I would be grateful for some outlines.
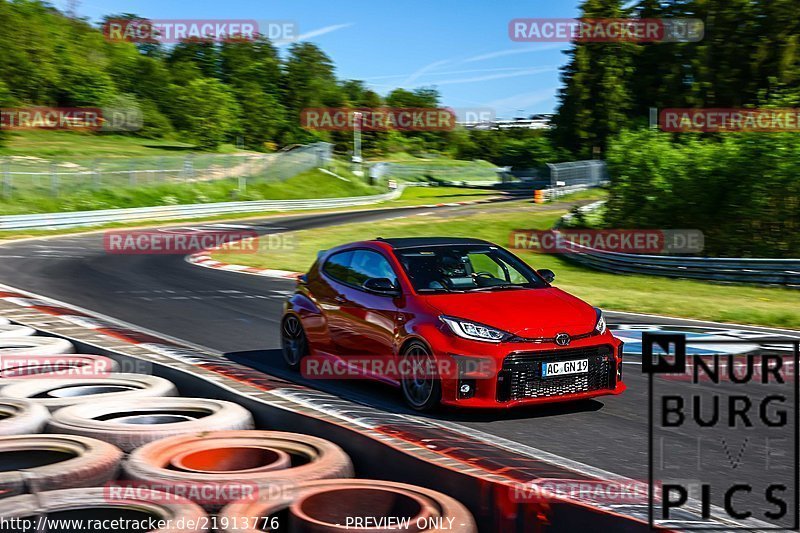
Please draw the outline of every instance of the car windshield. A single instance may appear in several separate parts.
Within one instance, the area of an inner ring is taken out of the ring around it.
[[[456,292],[506,290],[545,287],[546,283],[528,266],[509,252],[494,246],[431,246],[402,249],[394,251],[417,292]]]

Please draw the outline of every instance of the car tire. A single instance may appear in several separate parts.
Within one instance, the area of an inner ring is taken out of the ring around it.
[[[0,454],[14,459],[16,470],[0,471],[0,494],[7,496],[67,488],[100,486],[116,477],[123,452],[111,444],[99,440],[81,436],[67,435],[16,435],[0,437]]]
[[[302,359],[308,355],[308,340],[300,320],[297,316],[290,314],[283,319],[281,325],[281,341],[283,358],[288,368],[294,371],[300,370]]]
[[[251,412],[236,403],[213,399],[166,397],[137,399],[134,403],[128,400],[113,400],[100,403],[86,403],[74,405],[57,410],[47,425],[47,432],[52,433],[82,435],[106,441],[127,452],[153,441],[176,435],[198,433],[202,431],[246,430],[255,428]]]
[[[410,517],[407,533],[477,533],[477,527],[472,515],[463,504],[448,495],[429,489],[412,485],[381,480],[361,479],[309,481],[270,499],[251,499],[235,502],[222,509],[218,515],[219,533],[257,533],[270,529],[270,518],[285,517],[301,531],[340,531],[349,516],[392,517],[393,509],[414,509],[416,516]],[[258,524],[253,524],[252,517],[260,517]],[[435,527],[436,523],[444,519],[442,527]],[[452,529],[447,521],[452,518]]]
[[[26,400],[16,399],[0,399],[0,436],[4,436],[30,434],[35,434],[41,432],[50,417],[49,411],[43,406]]]
[[[168,380],[154,376],[119,373],[97,378],[84,378],[64,379],[54,378],[28,379],[18,380],[0,389],[0,397],[7,398],[28,399],[33,402],[43,405],[52,411],[72,405],[88,403],[98,403],[108,400],[124,400],[132,402],[142,398],[177,396],[178,392],[175,386]]]
[[[56,337],[32,336],[23,336],[21,337],[10,337],[0,338],[0,356],[18,356],[41,355],[57,355],[71,353],[75,353],[75,348],[68,340]]]
[[[0,324],[0,338],[17,337],[24,337],[31,336],[36,334],[36,330],[31,327],[13,324]]]
[[[9,522],[14,518],[33,520],[34,525],[38,522],[40,517],[61,518],[66,520],[66,515],[71,518],[78,517],[84,521],[99,523],[103,520],[112,520],[120,524],[124,519],[148,520],[141,515],[153,516],[154,522],[166,527],[150,530],[150,533],[208,533],[210,521],[207,514],[198,505],[179,497],[137,487],[134,496],[127,496],[123,489],[119,498],[115,496],[111,487],[95,487],[88,488],[53,490],[36,494],[22,495],[0,500],[0,515]],[[15,533],[31,533],[30,529],[24,530],[20,524],[20,529],[8,531]],[[94,515],[96,509],[98,514]]]
[[[417,411],[426,412],[434,410],[439,404],[441,400],[441,381],[437,375],[428,375],[427,379],[401,378],[401,390],[405,403],[411,408]],[[420,341],[414,340],[404,347],[401,357],[407,358],[414,357],[423,358],[435,362],[435,358],[427,346]],[[435,363],[432,367],[432,372],[436,373]]]
[[[290,489],[300,482],[322,479],[351,477],[353,473],[352,463],[348,455],[336,444],[313,436],[282,432],[253,430],[208,432],[170,437],[149,443],[133,451],[123,466],[127,479],[171,486],[227,486],[238,484],[245,488],[255,489],[259,497],[264,497]],[[197,501],[209,510],[218,509],[231,501]],[[282,468],[271,468],[279,463]]]

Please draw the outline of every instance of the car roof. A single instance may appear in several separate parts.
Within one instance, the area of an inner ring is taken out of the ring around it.
[[[466,245],[495,246],[491,243],[483,240],[470,238],[442,237],[418,237],[396,238],[388,238],[386,239],[378,237],[376,241],[385,243],[394,249],[401,249],[434,246],[460,246]]]

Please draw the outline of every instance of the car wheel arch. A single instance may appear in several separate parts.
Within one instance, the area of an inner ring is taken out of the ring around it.
[[[410,345],[415,342],[418,342],[424,345],[428,352],[435,357],[435,354],[429,342],[422,337],[415,335],[408,337],[404,339],[400,346],[397,352],[398,356],[402,356]]]

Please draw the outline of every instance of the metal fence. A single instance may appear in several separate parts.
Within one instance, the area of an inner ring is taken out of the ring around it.
[[[332,145],[328,143],[317,143],[271,154],[221,154],[189,153],[184,155],[149,157],[116,157],[87,159],[53,160],[29,156],[10,156],[0,158],[0,195],[7,198],[20,194],[46,196],[54,196],[86,190],[109,188],[138,187],[172,183],[193,183],[232,178],[243,180],[244,185],[250,180],[283,180],[309,169],[327,164],[332,157]]]
[[[377,179],[399,179],[407,181],[421,181],[434,180],[450,182],[458,184],[464,182],[474,184],[479,182],[488,184],[500,182],[500,177],[498,172],[504,170],[478,164],[454,166],[438,165],[434,163],[391,163],[381,162],[372,165],[370,175]]]
[[[547,165],[550,170],[550,198],[557,198],[561,192],[569,192],[602,185],[608,181],[608,173],[605,161],[595,160],[586,160],[584,161],[578,161],[553,164],[548,163]]]

